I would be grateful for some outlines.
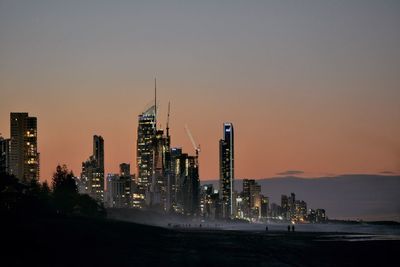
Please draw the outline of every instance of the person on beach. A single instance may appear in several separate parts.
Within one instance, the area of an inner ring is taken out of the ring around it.
[[[265,231],[268,231],[268,226],[266,226]]]
[[[296,231],[295,230],[295,226],[293,225],[292,225],[292,232]]]

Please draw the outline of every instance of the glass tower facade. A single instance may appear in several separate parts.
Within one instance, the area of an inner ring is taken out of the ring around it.
[[[234,131],[232,123],[223,123],[223,139],[219,140],[220,164],[220,197],[222,205],[223,212],[222,216],[225,218],[232,218],[234,215],[233,195],[234,189]]]
[[[153,173],[153,162],[154,144],[153,144],[155,137],[155,107],[153,106],[146,111],[139,115],[138,119],[137,140],[137,182],[140,188],[147,189],[151,184]]]

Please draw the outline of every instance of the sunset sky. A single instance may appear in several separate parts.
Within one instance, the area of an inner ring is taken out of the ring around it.
[[[26,112],[38,118],[38,140],[41,157],[41,180],[49,179],[57,164],[65,164],[80,176],[81,163],[92,154],[92,135],[104,136],[106,172],[117,172],[119,163],[128,162],[135,166],[137,117],[152,100],[156,75],[160,108],[159,124],[165,126],[168,101],[172,101],[170,125],[173,146],[182,146],[185,151],[195,154],[183,127],[187,124],[202,149],[200,156],[200,180],[218,178],[218,141],[222,136],[222,123],[228,120],[235,126],[235,176],[239,178],[265,178],[288,172],[310,177],[348,173],[400,173],[400,1],[118,1],[0,1],[0,131],[3,137],[10,137],[9,112]]]

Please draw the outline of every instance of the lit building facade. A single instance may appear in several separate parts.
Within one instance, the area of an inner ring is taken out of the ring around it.
[[[27,182],[34,179],[39,180],[39,160],[37,136],[37,117],[29,117],[28,113],[10,113],[10,149],[9,172],[22,181]]]
[[[250,218],[251,216],[251,195],[250,186],[255,184],[256,183],[254,179],[243,179],[242,184],[243,182],[242,201],[242,209],[244,218]]]
[[[171,179],[170,174],[171,162],[170,141],[170,137],[167,130],[167,135],[164,135],[164,131],[160,129],[156,131],[155,141],[153,141],[154,151],[153,149],[154,155],[153,159],[154,161],[154,169],[149,190],[146,195],[147,204],[152,207],[156,209],[158,208],[162,210],[167,211],[170,209],[171,203],[170,197],[171,187],[170,183]]]
[[[289,200],[287,196],[288,195],[281,195],[281,211],[279,215],[286,219],[289,217],[290,217],[290,213]]]
[[[261,187],[259,184],[255,183],[254,184],[250,184],[250,219],[254,220],[258,220],[260,216],[261,208]]]
[[[200,188],[199,171],[197,157],[195,156],[190,156],[184,153],[180,153],[182,154],[173,156],[174,161],[173,166],[175,167],[174,174],[174,179],[176,183],[175,202],[173,206],[175,212],[187,215],[200,215]]]
[[[80,189],[80,193],[87,194],[93,198],[99,201],[104,202],[104,140],[101,136],[93,135],[93,155],[90,156],[89,159],[82,163],[82,170],[78,188]]]
[[[179,195],[181,191],[180,182],[180,178],[179,174],[181,169],[181,162],[182,148],[175,147],[170,149],[170,170],[169,174],[170,188],[170,206],[174,211],[178,211],[178,201]]]
[[[153,106],[138,116],[137,141],[137,149],[136,153],[137,165],[137,180],[138,186],[144,190],[148,190],[148,188],[151,184],[153,175],[153,162],[154,144],[153,144],[156,131],[156,119],[155,106]]]
[[[133,207],[133,188],[134,184],[131,175],[108,174],[106,179],[107,183],[107,188],[105,196],[106,202],[107,207],[114,208],[129,208]]]
[[[220,186],[220,197],[222,206],[223,218],[234,218],[234,206],[233,202],[234,200],[233,196],[234,188],[234,131],[232,123],[223,123],[223,138],[219,142],[219,152],[220,156],[219,158],[220,180],[219,182]]]
[[[295,214],[294,216],[296,220],[303,221],[307,219],[307,203],[305,201],[301,200],[297,200],[296,202],[295,200]]]

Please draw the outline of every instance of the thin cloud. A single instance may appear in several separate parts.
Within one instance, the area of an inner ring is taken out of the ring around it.
[[[389,171],[384,171],[380,172],[380,174],[397,174],[395,172]]]
[[[299,175],[304,174],[304,171],[298,170],[289,170],[284,172],[278,173],[276,174],[278,175],[282,175],[286,176],[289,175]]]

